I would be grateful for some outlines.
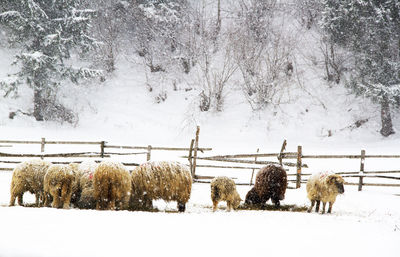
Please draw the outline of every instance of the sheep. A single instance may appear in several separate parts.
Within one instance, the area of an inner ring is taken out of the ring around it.
[[[333,205],[335,201],[338,194],[344,193],[344,179],[339,175],[335,174],[331,172],[320,172],[311,176],[307,182],[306,188],[307,192],[307,196],[311,202],[311,205],[307,212],[311,212],[316,202],[316,212],[319,212],[320,201],[323,201],[322,214],[326,213],[325,212],[326,203],[329,202],[328,213],[331,213]]]
[[[73,191],[73,185],[76,181],[76,173],[71,165],[52,164],[48,169],[44,178],[44,205],[49,207],[49,203],[52,199],[51,207],[56,208],[61,208],[68,209],[70,204]]]
[[[245,203],[249,205],[262,205],[271,198],[276,208],[280,206],[280,200],[284,200],[287,184],[287,175],[285,170],[281,166],[275,165],[269,165],[260,169],[256,176],[256,181],[254,186],[246,195]]]
[[[96,167],[93,176],[93,195],[96,202],[96,210],[101,210],[99,209],[105,210],[126,209],[129,204],[131,185],[131,180],[129,172],[120,162],[107,161],[103,161]]]
[[[161,162],[147,162],[135,168],[131,173],[132,185],[131,208],[135,209],[138,208],[152,208],[152,200],[162,199],[166,201],[177,201],[177,207],[179,212],[184,212],[186,208],[186,204],[190,198],[192,183],[192,176],[187,166],[177,162],[159,161]]]
[[[80,196],[78,200],[75,205],[79,208],[90,209],[95,209],[96,203],[94,196],[93,178],[94,172],[97,166],[97,164],[93,161],[85,161],[78,165],[78,175],[79,193],[76,194]]]
[[[222,176],[223,177],[218,177],[214,178],[211,182],[211,199],[213,203],[213,211],[216,211],[218,203],[221,201],[226,201],[227,203],[227,211],[230,211],[232,208],[235,209],[238,207],[242,199],[241,200],[240,196],[236,190],[236,185],[234,181],[228,177]]]
[[[18,203],[21,207],[23,204],[23,194],[28,191],[33,194],[35,194],[36,200],[35,204],[38,207],[43,204],[43,182],[45,174],[51,163],[40,159],[33,159],[24,162],[16,166],[13,172],[10,191],[11,195],[10,206],[15,206],[15,200],[18,196]]]
[[[79,165],[81,164],[75,163],[69,163],[68,166],[72,169],[75,174],[75,178],[72,184],[72,193],[70,203],[76,205],[78,201],[80,198],[80,192],[81,194],[79,183],[80,174]]]

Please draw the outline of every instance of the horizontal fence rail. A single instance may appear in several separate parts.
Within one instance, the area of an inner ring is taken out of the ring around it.
[[[357,185],[360,192],[363,186],[383,186],[400,187],[400,184],[396,183],[400,180],[400,170],[393,169],[389,170],[365,171],[365,160],[370,158],[381,159],[400,159],[400,155],[396,154],[367,154],[363,149],[360,154],[303,154],[302,146],[297,146],[297,152],[293,151],[285,152],[287,144],[285,139],[279,152],[275,153],[260,153],[259,149],[254,153],[247,153],[220,155],[204,156],[205,152],[212,151],[212,148],[203,147],[199,147],[199,136],[200,128],[197,127],[195,137],[191,141],[188,147],[176,147],[154,146],[150,145],[144,146],[140,146],[120,145],[110,144],[106,141],[68,141],[46,140],[44,137],[39,140],[0,140],[0,164],[2,164],[1,171],[11,170],[14,168],[2,166],[14,166],[23,161],[24,158],[40,158],[44,159],[48,158],[55,159],[52,163],[65,164],[73,162],[78,163],[82,161],[72,158],[93,158],[96,162],[100,162],[104,158],[129,158],[128,161],[120,161],[125,165],[129,167],[137,166],[142,162],[140,158],[147,160],[151,160],[153,151],[167,151],[186,152],[185,155],[175,156],[186,159],[189,163],[190,169],[195,182],[204,183],[208,183],[216,176],[208,175],[203,175],[196,173],[196,169],[219,169],[230,170],[238,172],[248,172],[251,177],[249,183],[236,182],[239,185],[252,185],[255,172],[265,165],[282,165],[287,172],[289,183],[296,183],[296,188],[307,182],[307,178],[313,174],[303,170],[310,167],[303,160],[332,159],[343,159],[360,160],[360,169],[356,171],[340,171],[334,172],[345,178],[349,178],[345,185]],[[62,153],[45,153],[45,149],[46,145],[80,145],[84,146],[88,149],[95,147],[94,151],[81,151]],[[40,145],[40,153],[10,153],[5,150],[15,146],[14,151],[18,150],[16,145],[20,145],[25,144],[29,145],[36,144]],[[371,183],[380,180],[389,182],[391,179],[394,184],[386,183]],[[131,162],[131,155],[134,160]],[[358,178],[358,183],[354,182]],[[364,180],[369,180],[367,184]]]

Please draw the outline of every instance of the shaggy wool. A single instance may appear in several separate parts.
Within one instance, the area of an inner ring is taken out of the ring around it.
[[[54,208],[61,208],[68,209],[70,206],[71,197],[72,195],[73,185],[76,181],[76,173],[71,165],[67,165],[53,164],[48,169],[44,178],[44,195],[45,201],[44,205],[48,206],[51,199],[52,199],[52,204],[50,205]]]
[[[217,177],[212,180],[211,185],[211,199],[213,203],[213,211],[216,211],[219,202],[222,201],[226,201],[227,203],[227,211],[229,211],[238,207],[241,201],[240,195],[238,193],[236,189],[236,185],[234,181],[227,177],[223,176],[221,177]]]
[[[23,193],[28,192],[35,194],[36,202],[36,206],[39,206],[43,204],[43,185],[44,177],[51,163],[40,159],[33,159],[24,162],[16,166],[13,172],[10,190],[11,195],[10,202],[10,206],[14,206],[16,198],[18,198],[18,204],[22,206],[23,204]]]
[[[344,193],[344,179],[339,175],[335,174],[331,172],[321,172],[315,174],[311,176],[307,182],[306,188],[307,192],[307,196],[311,202],[311,205],[307,212],[311,212],[316,202],[316,212],[319,212],[320,201],[324,202],[323,203],[322,214],[325,213],[326,202],[330,202],[329,203],[328,213],[331,213],[333,204],[335,203],[337,195]]]
[[[152,208],[152,200],[161,199],[168,201],[177,201],[179,211],[185,211],[186,205],[190,197],[192,185],[192,177],[188,167],[180,163],[176,162],[161,161],[159,162],[147,162],[135,168],[131,173],[132,183],[132,192],[131,207],[132,209],[145,208]]]
[[[131,178],[129,172],[122,163],[113,161],[102,161],[96,168],[93,175],[93,195],[96,202],[96,210],[104,210],[126,209],[128,208],[131,190]]]
[[[280,200],[284,199],[287,186],[287,175],[285,170],[281,166],[275,165],[269,165],[260,169],[256,176],[256,181],[254,187],[247,193],[245,203],[255,205],[262,205],[266,203],[270,198],[277,208],[280,206]]]

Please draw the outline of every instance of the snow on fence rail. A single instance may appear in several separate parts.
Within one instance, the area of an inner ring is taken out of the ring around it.
[[[294,173],[287,169],[289,178],[288,181],[296,184],[295,188],[301,187],[301,184],[306,183],[308,178],[312,173],[303,173],[303,168],[308,168],[307,164],[303,163],[303,159],[360,159],[360,171],[336,172],[334,173],[339,174],[346,178],[357,178],[359,179],[358,183],[347,182],[346,185],[357,185],[360,192],[363,186],[381,186],[400,187],[400,184],[392,183],[365,183],[364,179],[371,178],[400,181],[400,177],[391,175],[399,174],[400,170],[376,171],[365,171],[365,160],[369,158],[378,158],[387,159],[396,158],[400,159],[400,155],[366,155],[366,150],[361,150],[361,155],[304,155],[302,146],[297,146],[297,152],[284,152],[286,148],[286,140],[284,140],[280,153],[259,153],[257,148],[257,153],[250,154],[218,155],[214,156],[198,157],[197,160],[202,161],[207,161],[207,164],[197,164],[197,168],[208,168],[231,169],[249,169],[253,171],[249,183],[236,183],[240,185],[253,185],[254,170],[262,167],[258,165],[275,164],[279,164],[288,167],[297,167]],[[194,174],[195,182],[208,183],[211,181],[204,181],[214,178],[211,176],[205,176]],[[262,161],[257,158],[272,158],[277,158],[277,161]],[[215,165],[214,162],[222,162],[229,163],[229,165]],[[284,162],[285,159],[289,160],[296,159],[296,162]],[[253,164],[244,166],[239,164]],[[253,158],[252,160],[245,158]],[[184,157],[191,157],[189,156],[181,156]]]
[[[200,126],[196,130],[195,138],[191,140],[189,148],[181,147],[157,147],[149,145],[147,146],[121,146],[108,144],[106,141],[95,141],[91,142],[79,141],[46,141],[44,137],[39,141],[0,140],[0,147],[11,147],[15,144],[41,144],[41,154],[34,154],[30,153],[26,154],[0,152],[0,164],[18,164],[23,160],[4,160],[4,158],[26,158],[30,157],[51,158],[101,158],[94,161],[100,162],[102,158],[108,158],[112,156],[123,156],[146,155],[146,161],[151,160],[152,151],[181,151],[188,152],[188,155],[179,156],[188,160],[191,172],[195,182],[204,183],[209,183],[215,176],[197,174],[195,169],[224,169],[239,170],[243,169],[252,171],[249,183],[236,183],[239,185],[252,185],[255,171],[265,165],[270,164],[279,164],[287,167],[288,175],[290,183],[295,183],[295,188],[301,187],[301,184],[306,182],[311,173],[304,173],[302,168],[308,168],[307,164],[303,163],[303,159],[360,159],[360,168],[358,171],[336,172],[346,178],[358,178],[358,183],[345,183],[349,185],[358,185],[358,190],[361,191],[363,186],[388,186],[399,187],[400,184],[390,183],[365,183],[363,179],[371,179],[400,180],[400,177],[390,175],[399,174],[400,170],[378,171],[365,171],[365,160],[369,158],[400,158],[400,155],[366,155],[366,150],[361,150],[361,155],[304,155],[302,146],[298,146],[296,152],[285,152],[287,143],[285,139],[279,153],[260,153],[258,148],[257,153],[243,154],[204,156],[199,156],[199,151],[202,153],[213,150],[210,148],[199,148],[199,140]],[[65,144],[74,145],[93,145],[98,147],[99,151],[67,153],[44,153],[46,144],[65,145]],[[125,166],[135,166],[139,165],[138,163],[121,161]],[[64,161],[57,160],[51,162],[62,164],[81,161]],[[119,152],[116,150],[145,150],[138,152]],[[276,161],[266,160],[259,160],[262,158],[276,158]],[[12,168],[6,167],[0,167],[0,170],[12,170]],[[290,168],[295,168],[295,172],[290,172]],[[222,166],[221,162],[230,163]],[[295,162],[289,162],[295,159]]]
[[[198,138],[199,128],[197,128],[197,137],[191,141],[191,144],[189,148],[185,147],[164,147],[148,145],[149,146],[139,146],[113,145],[109,144],[105,141],[46,141],[45,137],[38,141],[8,140],[0,140],[0,147],[9,148],[13,147],[15,144],[24,145],[29,145],[40,144],[40,153],[7,153],[0,150],[0,164],[5,165],[14,165],[21,163],[26,158],[32,158],[36,157],[44,159],[45,158],[101,158],[94,161],[99,162],[104,158],[108,158],[114,156],[146,155],[146,159],[147,161],[151,160],[152,151],[189,151],[190,155],[197,156],[198,151],[203,152],[212,150],[212,148],[202,148],[198,146]],[[58,145],[89,145],[98,146],[99,151],[93,151],[61,153],[44,153],[46,145],[51,145],[49,144]],[[59,164],[67,164],[72,162],[79,163],[83,161],[81,160],[61,161],[57,159],[56,161],[52,161],[52,163]],[[138,166],[138,163],[128,162],[121,161],[125,166]],[[134,152],[119,152],[116,150],[144,150],[146,151]],[[13,170],[13,167],[0,167],[0,171],[9,171]],[[192,160],[189,160],[191,170],[193,169]],[[6,160],[9,158],[17,159],[19,160]],[[114,149],[113,150],[108,151],[108,149]]]

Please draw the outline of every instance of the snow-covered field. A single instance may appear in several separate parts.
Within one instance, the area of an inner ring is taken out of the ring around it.
[[[272,256],[276,255],[287,256],[343,256],[398,256],[400,249],[400,200],[398,189],[386,189],[367,187],[362,192],[358,192],[356,187],[345,187],[346,193],[338,197],[333,209],[333,213],[323,215],[314,213],[275,211],[253,211],[243,210],[228,212],[224,211],[225,203],[220,204],[221,209],[214,213],[211,209],[210,190],[208,184],[194,184],[191,197],[185,213],[169,212],[176,210],[176,204],[157,200],[156,205],[161,212],[101,211],[72,209],[66,210],[47,208],[8,207],[11,172],[0,173],[0,256],[161,256]],[[309,205],[304,186],[300,189],[287,191],[285,200],[281,204],[295,204],[299,206]],[[239,193],[243,199],[250,186],[238,186]],[[25,193],[25,202],[34,203],[33,195]]]

